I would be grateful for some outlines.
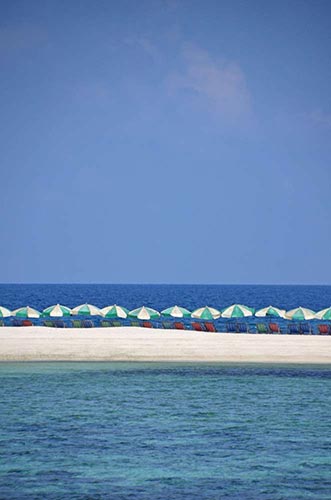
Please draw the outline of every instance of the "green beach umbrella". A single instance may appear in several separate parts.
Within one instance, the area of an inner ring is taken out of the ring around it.
[[[58,304],[50,306],[48,308],[44,309],[42,314],[43,316],[56,317],[70,316],[71,313],[71,309],[65,306]]]
[[[148,307],[143,306],[141,307],[136,309],[129,312],[129,317],[134,317],[141,320],[147,320],[154,319],[160,316],[159,312],[153,309]]]
[[[41,314],[39,311],[28,306],[24,307],[22,307],[15,310],[12,313],[13,316],[21,318],[39,318]]]
[[[317,318],[315,319],[326,320],[331,320],[331,307],[324,309],[316,313],[315,317]]]
[[[218,319],[221,315],[220,311],[214,308],[208,306],[204,306],[206,307],[199,308],[194,311],[191,315],[193,318],[201,319],[205,319],[209,320]]]
[[[76,315],[90,315],[88,316],[98,315],[102,316],[101,310],[97,307],[93,305],[89,304],[85,303],[87,304],[82,304],[72,309],[71,314]]]
[[[240,304],[234,304],[222,310],[222,317],[229,318],[236,318],[252,316],[254,313],[254,309]]]
[[[0,306],[0,317],[8,317],[12,315],[12,314],[10,310],[2,306]]]
[[[278,307],[269,306],[267,307],[256,311],[255,316],[258,317],[263,317],[270,316],[284,318],[285,316],[286,311],[282,309],[276,308]]]
[[[102,309],[101,312],[104,317],[109,318],[123,318],[123,319],[127,318],[127,317],[129,313],[128,309],[124,308],[115,304],[114,305],[108,306]]]
[[[175,306],[168,308],[162,311],[161,314],[165,316],[169,316],[177,318],[189,317],[191,316],[191,312],[184,308],[176,305]]]
[[[315,313],[315,312],[311,310],[306,308],[299,307],[286,312],[285,317],[286,319],[295,320],[309,320],[314,319],[316,318]]]

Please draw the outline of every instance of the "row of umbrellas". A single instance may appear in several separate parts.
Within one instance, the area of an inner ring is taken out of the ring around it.
[[[107,318],[120,318],[124,319],[128,317],[136,318],[142,320],[157,319],[160,315],[178,318],[186,318],[190,317],[199,319],[212,320],[220,318],[241,318],[255,315],[257,317],[275,317],[293,320],[309,320],[314,319],[327,320],[331,320],[331,307],[322,310],[316,313],[310,309],[299,307],[286,312],[286,310],[271,306],[255,311],[255,309],[241,304],[234,304],[220,311],[214,308],[207,306],[199,308],[192,312],[185,308],[176,305],[159,312],[154,309],[144,306],[130,311],[124,307],[116,305],[111,305],[102,309],[90,304],[82,304],[72,309],[62,305],[57,304],[44,309],[42,313],[28,306],[11,311],[4,307],[0,306],[0,317],[7,317],[12,316],[22,318],[57,317],[61,317],[75,315],[101,316]]]

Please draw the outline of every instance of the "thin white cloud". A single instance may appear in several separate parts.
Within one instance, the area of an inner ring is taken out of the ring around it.
[[[197,97],[206,101],[211,109],[229,119],[236,120],[243,117],[247,117],[251,112],[251,96],[247,86],[245,75],[239,65],[234,62],[214,59],[208,52],[192,44],[185,44],[180,53],[180,60],[182,67],[182,71],[171,74],[168,81],[170,87],[173,92],[184,90],[191,92]]]

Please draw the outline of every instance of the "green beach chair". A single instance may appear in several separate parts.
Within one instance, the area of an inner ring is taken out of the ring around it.
[[[139,322],[140,321],[132,320],[130,322],[130,326],[139,327],[141,326]]]
[[[121,327],[122,325],[121,321],[115,320],[113,321],[112,322],[113,326],[116,327]]]
[[[83,324],[82,326],[82,321],[80,320],[72,320],[72,327],[75,328],[82,328]]]
[[[265,334],[269,333],[267,325],[263,323],[257,323],[256,325],[257,333],[264,334]]]

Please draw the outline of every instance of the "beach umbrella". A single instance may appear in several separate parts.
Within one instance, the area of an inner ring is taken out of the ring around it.
[[[154,319],[160,316],[159,312],[153,309],[148,307],[143,306],[141,307],[136,309],[129,312],[129,317],[134,317],[141,320],[147,320]]]
[[[0,317],[8,317],[12,315],[12,314],[10,310],[2,306],[0,306]]]
[[[315,319],[326,320],[331,320],[331,307],[324,309],[316,313],[315,317],[317,318]]]
[[[42,315],[44,316],[57,317],[70,316],[71,312],[71,309],[65,306],[58,304],[50,306],[48,308],[44,309]]]
[[[127,318],[127,317],[129,313],[128,309],[122,307],[115,304],[115,305],[108,306],[102,309],[101,312],[104,317],[109,318],[123,318],[123,319]]]
[[[177,318],[189,317],[191,316],[191,312],[184,308],[176,305],[175,306],[168,308],[162,311],[161,314],[165,316],[169,316]]]
[[[199,308],[194,311],[191,315],[193,318],[201,319],[205,319],[209,320],[218,319],[221,315],[220,311],[214,308],[208,306],[204,306],[206,307]]]
[[[12,316],[18,317],[21,318],[39,318],[41,313],[35,309],[32,308],[28,306],[24,307],[22,307],[17,309],[12,312]]]
[[[315,312],[311,310],[306,308],[299,307],[286,312],[285,317],[286,319],[295,320],[309,320],[314,319],[316,318],[315,313]]]
[[[234,304],[222,310],[222,317],[229,318],[236,318],[252,316],[254,313],[254,309],[240,304]]]
[[[270,316],[284,318],[285,316],[286,311],[282,309],[276,308],[278,307],[269,306],[267,307],[256,311],[255,316],[259,317],[263,317]]]
[[[82,304],[72,309],[71,314],[76,315],[90,315],[88,316],[98,315],[102,316],[101,310],[97,307],[93,305],[89,304],[85,303],[87,304]]]

